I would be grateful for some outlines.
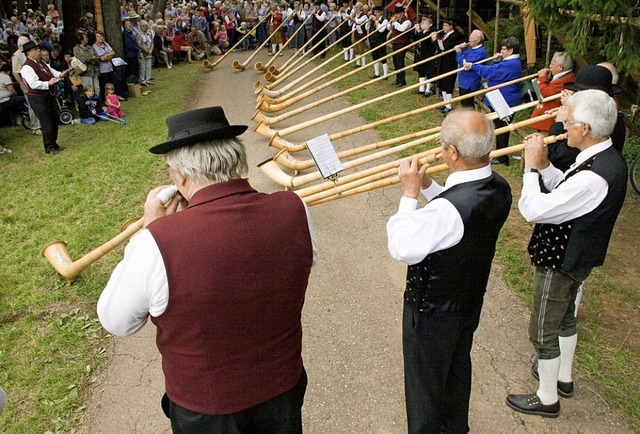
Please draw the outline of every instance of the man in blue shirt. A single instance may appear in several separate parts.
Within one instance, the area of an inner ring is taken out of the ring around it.
[[[463,67],[465,63],[475,63],[487,58],[488,54],[483,45],[484,39],[484,34],[479,30],[474,30],[469,36],[468,44],[460,44],[455,46],[456,55],[456,59],[458,67]],[[465,70],[458,73],[458,81],[459,95],[462,96],[478,90],[481,85],[481,78],[478,73],[472,70]],[[461,101],[461,105],[464,107],[474,108],[474,98],[468,98]]]

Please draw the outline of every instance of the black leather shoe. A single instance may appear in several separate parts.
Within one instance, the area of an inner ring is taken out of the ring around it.
[[[574,393],[574,382],[565,382],[557,381],[557,391],[560,396],[564,398],[571,398]],[[539,381],[537,357],[536,357],[531,367],[531,373],[534,378]]]
[[[368,78],[372,79],[375,79],[381,77],[378,75],[373,75]]]
[[[560,402],[558,401],[553,404],[547,405],[543,404],[535,393],[533,394],[529,394],[515,395],[511,394],[507,396],[506,403],[509,407],[516,411],[527,414],[538,415],[545,417],[552,418],[558,417],[560,413]]]
[[[396,87],[401,87],[406,86],[406,82],[400,82],[396,84]]]
[[[435,94],[431,91],[428,91],[424,93],[425,98],[426,97],[429,97]]]
[[[445,107],[441,107],[440,110],[442,114],[446,116],[452,109]]]

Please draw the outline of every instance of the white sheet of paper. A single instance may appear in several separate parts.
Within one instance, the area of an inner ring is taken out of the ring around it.
[[[343,170],[343,167],[327,134],[324,135],[317,137],[306,142],[306,146],[315,162],[323,178],[327,179]]]
[[[539,84],[539,80],[534,78],[531,81],[532,86],[536,95],[537,100],[540,101],[544,98],[543,97],[540,90]]]
[[[112,61],[113,65],[117,67],[120,66],[126,66],[127,64],[123,59],[119,57],[116,57],[112,59]]]
[[[513,111],[506,101],[503,96],[498,89],[496,89],[485,94],[485,95],[489,101],[491,106],[498,115],[501,120],[508,117],[514,113]]]

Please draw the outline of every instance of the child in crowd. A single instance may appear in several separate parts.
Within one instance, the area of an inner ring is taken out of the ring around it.
[[[84,94],[79,98],[78,107],[80,118],[80,123],[87,124],[95,124],[97,120],[99,120],[103,112],[102,108],[98,104],[99,100],[95,93],[93,86],[88,85],[84,90]]]
[[[120,101],[118,95],[115,94],[115,89],[114,84],[110,83],[106,83],[105,88],[105,103],[107,107],[107,113],[111,116],[117,118],[121,118],[125,117],[125,113],[120,109]]]
[[[239,38],[244,38],[242,44],[242,48],[244,52],[245,51],[249,50],[250,46],[250,37],[245,37],[246,34],[251,31],[246,22],[241,22],[240,27],[236,29],[239,34]]]
[[[224,26],[220,26],[219,30],[218,41],[218,47],[223,54],[229,46],[228,38],[228,34],[226,29]]]

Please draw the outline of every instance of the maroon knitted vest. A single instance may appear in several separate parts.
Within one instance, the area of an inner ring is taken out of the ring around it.
[[[48,67],[44,62],[40,61],[37,62],[29,58],[28,57],[23,65],[28,65],[34,70],[40,81],[47,82],[54,77]],[[32,96],[47,96],[52,97],[48,90],[33,89],[29,88],[27,95]]]
[[[292,388],[300,378],[303,365],[301,355],[302,337],[301,314],[312,261],[312,247],[305,210],[299,197],[291,192],[265,194],[255,191],[246,180],[240,179],[202,188],[192,197],[187,209],[155,221],[148,227],[160,249],[167,272],[169,291],[168,307],[162,315],[151,319],[157,327],[157,345],[161,354],[167,394],[173,402],[194,412],[219,415],[235,413],[270,399]]]
[[[400,32],[394,28],[391,31],[391,38],[392,38],[402,33],[402,36],[398,37],[398,38],[393,40],[392,45],[397,44],[408,44],[411,40],[411,36],[412,32],[409,30],[413,29],[411,27],[406,31],[404,32]],[[400,22],[401,25],[405,22],[409,20],[405,15]]]

